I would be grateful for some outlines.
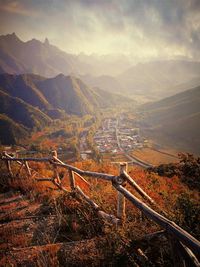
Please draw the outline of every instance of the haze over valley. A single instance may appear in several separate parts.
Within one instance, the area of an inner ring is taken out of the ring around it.
[[[0,64],[1,73],[0,78],[3,105],[1,106],[2,121],[6,120],[7,115],[10,121],[14,119],[12,129],[15,122],[20,123],[23,127],[27,127],[26,119],[16,120],[5,103],[9,102],[14,97],[13,101],[19,101],[21,98],[21,105],[28,104],[32,106],[29,109],[39,108],[40,116],[49,120],[57,118],[61,118],[64,113],[82,116],[88,114],[94,114],[95,110],[105,108],[111,108],[123,102],[127,102],[127,108],[132,103],[132,107],[136,109],[145,102],[158,100],[170,96],[181,101],[182,94],[177,94],[188,89],[195,101],[199,102],[199,87],[192,89],[200,84],[200,62],[189,60],[160,60],[149,62],[138,63],[134,65],[125,56],[120,62],[120,57],[98,56],[93,55],[89,56],[77,55],[69,54],[50,44],[48,40],[41,42],[35,39],[25,42],[21,41],[15,33],[6,35],[0,37],[0,53],[1,57]],[[198,147],[198,139],[199,129],[196,123],[191,124],[196,128],[188,127],[188,120],[193,120],[194,114],[185,114],[185,110],[189,110],[193,105],[192,98],[190,101],[184,102],[186,106],[180,104],[180,109],[170,117],[172,111],[170,104],[167,104],[170,112],[162,105],[162,110],[157,110],[157,115],[166,120],[167,127],[170,132],[170,126],[175,132],[174,122],[178,128],[176,121],[182,121],[181,131],[170,134],[172,143],[177,143],[178,148],[199,153]],[[152,135],[159,137],[157,141],[164,145],[170,145],[168,138],[169,136],[163,128],[158,130],[156,120],[151,127],[157,133]],[[154,116],[155,111],[151,109],[152,105],[147,105],[143,107],[149,116]],[[198,120],[199,105],[196,103],[195,118]],[[187,138],[192,140],[192,144],[184,139],[182,135],[187,135]],[[152,134],[149,131],[147,137],[151,138]],[[35,123],[31,122],[29,126],[34,127]],[[163,99],[160,103],[166,103]],[[40,120],[36,121],[40,126]],[[101,66],[107,66],[109,69],[103,67]],[[193,92],[198,94],[193,96]],[[23,111],[18,117],[22,116]]]
[[[199,222],[200,210],[200,29],[200,0],[100,0],[28,0],[0,0],[0,221],[0,266],[98,266],[153,266],[158,267],[169,266],[199,266],[200,238]]]
[[[198,61],[174,59],[172,60],[158,60],[149,62],[136,63],[127,56],[108,56],[110,55],[100,56],[94,55],[88,56],[69,54],[50,44],[47,38],[44,42],[34,39],[25,42],[21,41],[15,33],[0,37],[0,46],[1,56],[0,67],[1,73],[10,73],[15,74],[32,73],[47,77],[53,77],[61,73],[65,75],[73,75],[78,77],[92,87],[96,87],[111,92],[125,94],[137,98],[138,96],[143,97],[147,100],[162,98],[199,85],[200,65]]]

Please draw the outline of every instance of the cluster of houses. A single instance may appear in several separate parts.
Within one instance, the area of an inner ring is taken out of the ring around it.
[[[140,136],[139,133],[139,128],[127,128],[119,127],[117,131],[118,141],[119,139],[119,144],[122,150],[127,151],[129,151],[135,149],[142,148],[143,146],[143,141]]]
[[[116,136],[117,120],[113,118],[108,118],[110,119],[105,119],[102,124],[102,127],[95,133],[94,137],[94,141],[100,153],[110,152],[115,153],[116,153],[120,150],[119,149]]]
[[[105,152],[114,153],[120,153],[123,151],[129,151],[138,148],[142,148],[143,146],[143,141],[140,136],[139,132],[139,128],[133,128],[128,125],[124,122],[123,117],[118,117],[120,118],[111,118],[105,119],[103,123],[101,128],[95,133],[94,140],[98,149],[100,153],[107,153]]]

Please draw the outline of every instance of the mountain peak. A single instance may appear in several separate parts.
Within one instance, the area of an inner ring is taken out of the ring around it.
[[[48,38],[45,38],[44,44],[47,46],[50,44]]]
[[[10,33],[10,36],[17,37],[17,36],[14,31],[11,35]],[[8,35],[9,35],[9,34],[8,33]]]
[[[66,78],[66,76],[62,73],[59,74],[54,78],[58,79],[62,78]]]
[[[62,73],[59,74],[53,78],[51,79],[55,79],[55,81],[63,83],[64,82],[69,82],[74,83],[72,82],[80,80],[76,77],[71,75],[67,75],[67,76]]]
[[[41,48],[42,44],[43,46],[42,42],[34,38],[30,40],[25,43],[31,47],[35,47],[35,49]]]
[[[9,34],[0,36],[1,37],[7,40],[17,41],[21,41],[20,40],[16,34],[15,33],[14,31],[12,34]]]
[[[7,37],[18,38],[15,32],[13,32],[13,33],[5,35]]]

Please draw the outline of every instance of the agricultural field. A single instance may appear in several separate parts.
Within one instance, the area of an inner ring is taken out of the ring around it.
[[[126,156],[122,153],[115,154],[109,153],[103,153],[102,155],[101,153],[102,161],[106,163],[107,162],[127,162],[128,160]]]
[[[165,163],[173,163],[178,162],[178,158],[177,154],[173,153],[172,155],[171,151],[165,150],[159,151],[152,148],[141,148],[143,149],[138,149],[133,151],[130,155],[135,156],[142,160],[143,160],[154,165],[157,165]]]

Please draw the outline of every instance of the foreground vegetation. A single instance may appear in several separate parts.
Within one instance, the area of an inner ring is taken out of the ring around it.
[[[73,194],[64,194],[56,190],[46,182],[40,183],[27,177],[26,173],[21,173],[20,177],[8,177],[4,164],[1,164],[1,194],[10,191],[19,191],[33,202],[43,203],[46,208],[40,211],[41,215],[55,211],[59,222],[58,228],[53,230],[57,233],[54,243],[63,242],[75,241],[80,240],[91,240],[91,238],[102,238],[99,241],[99,247],[103,254],[102,266],[115,266],[119,265],[127,266],[139,264],[139,266],[172,266],[172,260],[167,240],[164,236],[149,241],[145,239],[145,236],[158,230],[160,230],[158,226],[144,216],[131,204],[127,202],[127,216],[125,225],[117,229],[106,223],[98,219],[94,210],[78,199],[75,200]],[[199,192],[185,184],[179,176],[175,175],[171,176],[171,178],[159,176],[153,172],[148,172],[138,168],[130,167],[128,172],[144,190],[155,200],[159,207],[158,212],[164,211],[167,216],[172,219],[198,239],[200,239],[199,218],[200,210],[199,199],[200,201]],[[89,179],[90,187],[77,178],[77,182],[92,199],[107,212],[116,214],[116,192],[109,182]],[[82,169],[107,173],[118,174],[118,167],[111,165],[106,165],[98,164],[91,160],[83,162],[76,162],[76,166]],[[42,177],[51,177],[52,171],[49,167],[42,163],[33,163],[29,165],[38,171]],[[59,262],[63,262],[64,258],[59,258],[52,252],[44,254],[47,262],[54,256]],[[197,159],[188,156],[183,163],[183,156],[182,155],[181,166],[191,164]],[[68,187],[68,173],[63,173],[63,185]],[[148,262],[137,253],[139,248],[143,251],[148,259]],[[91,250],[88,256],[92,259],[94,251]],[[12,167],[16,173],[14,167],[14,162]],[[199,175],[198,170],[195,175]],[[98,266],[97,262],[93,266]],[[138,197],[140,196],[133,192]]]
[[[161,176],[166,176],[170,178],[176,175],[180,178],[183,183],[187,184],[188,187],[192,189],[196,189],[196,190],[200,191],[200,157],[196,157],[193,155],[188,153],[186,154],[180,153],[179,156],[180,161],[178,163],[162,164],[156,167],[148,169],[151,171],[158,173]]]

